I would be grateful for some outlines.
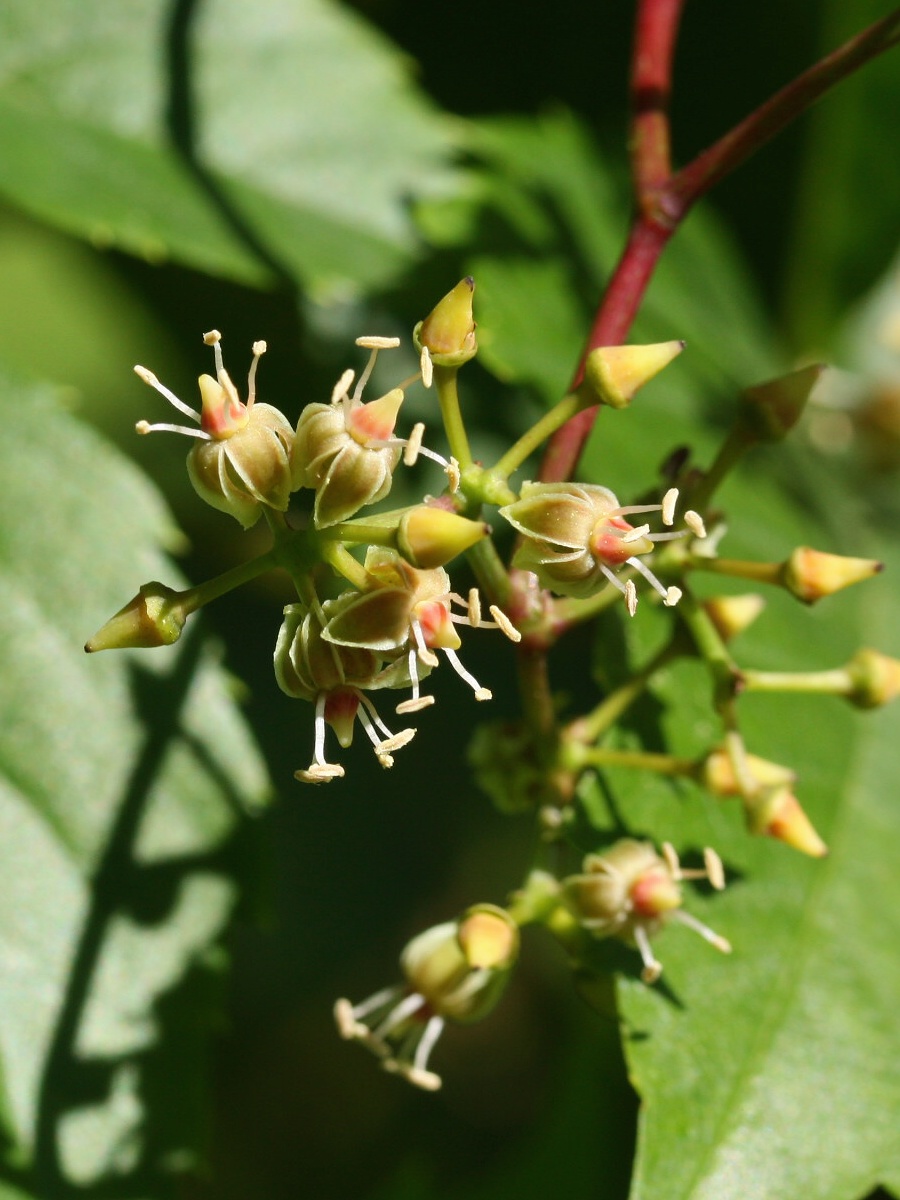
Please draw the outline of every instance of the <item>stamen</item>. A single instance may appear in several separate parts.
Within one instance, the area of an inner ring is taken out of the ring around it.
[[[420,368],[423,385],[427,389],[431,387],[433,379],[433,365],[429,350],[427,346],[423,346],[420,358]]]
[[[480,701],[492,699],[492,693],[489,689],[481,687],[473,675],[464,667],[455,651],[450,648],[444,648],[444,652],[457,674],[472,688],[475,695],[475,699]]]
[[[627,600],[628,589],[627,585],[632,581],[623,582],[618,576],[603,563],[599,563],[600,569],[609,582],[613,584],[619,591],[626,595]],[[575,552],[576,556],[580,552]]]
[[[636,925],[634,929],[634,939],[644,965],[641,976],[644,982],[653,983],[659,978],[663,970],[662,965],[653,954],[647,933],[642,925]],[[674,915],[678,915],[677,911]]]
[[[386,754],[399,749],[408,744],[415,736],[416,730],[412,728],[406,728],[382,741],[377,748],[379,755]]]
[[[425,429],[424,423],[419,422],[415,424],[407,440],[403,456],[404,465],[412,467],[416,462],[419,454],[422,448],[422,440]]]
[[[427,694],[425,695],[415,696],[396,705],[395,712],[399,715],[404,715],[420,711],[427,707],[432,706],[436,701],[434,694]]]
[[[668,842],[664,842],[661,848],[662,852],[662,856],[672,876],[676,881],[682,878],[680,862],[677,852],[672,844]]]
[[[253,359],[248,374],[248,398],[246,406],[248,410],[252,408],[254,403],[256,394],[255,385],[256,373],[259,360],[263,354],[267,351],[267,344],[264,340],[260,340],[253,343],[252,347],[253,355]]]
[[[378,352],[378,348],[373,348],[366,366],[359,378],[352,394],[352,400],[356,401],[360,399],[367,382],[370,377],[376,361]]]
[[[333,389],[331,397],[331,404],[337,404],[346,398],[348,394],[350,385],[352,384],[355,374],[354,369],[348,368],[342,374],[338,382]]]
[[[308,769],[295,771],[294,776],[298,781],[314,784],[327,782],[334,778],[343,777],[345,773],[343,767],[339,764],[312,764]]]
[[[391,1003],[402,995],[404,989],[396,984],[387,986],[372,995],[351,1008],[352,1017],[358,1021],[374,1011]],[[338,1004],[343,1003],[338,1000]]]
[[[182,401],[160,382],[153,372],[137,364],[133,370],[145,383],[155,389],[162,395],[178,410],[199,424],[201,419],[200,414]]]
[[[686,510],[683,515],[683,520],[692,533],[697,537],[701,539],[706,538],[707,534],[704,522],[700,514],[693,510]]]
[[[151,424],[144,419],[136,423],[135,428],[136,432],[141,435],[160,431],[176,433],[202,440],[212,440],[210,435],[201,430],[195,430],[170,423],[157,423]]]
[[[372,1032],[373,1036],[381,1040],[392,1030],[415,1014],[425,1003],[424,997],[418,993],[412,992],[403,998],[388,1014],[385,1018]]]
[[[455,493],[459,491],[461,479],[460,467],[458,462],[452,455],[449,461],[444,468],[448,478],[451,493]]]
[[[411,622],[411,627],[418,652],[418,658],[425,665],[434,668],[439,665],[439,658],[427,646],[419,620],[413,619]]]
[[[375,335],[367,335],[355,339],[355,343],[358,347],[371,350],[377,350],[394,348],[398,348],[401,343],[400,337],[387,337]]]
[[[635,615],[638,602],[638,597],[636,588],[632,580],[627,580],[624,587],[626,608],[631,618]]]
[[[513,642],[517,643],[521,641],[522,637],[521,633],[515,628],[507,615],[497,605],[491,605],[489,610],[495,621],[497,626],[506,637]]]
[[[675,509],[680,491],[676,488],[670,488],[665,494],[662,501],[662,508],[661,517],[664,525],[670,526],[674,523]]]
[[[726,883],[724,867],[720,856],[710,847],[705,847],[703,854],[706,874],[712,887],[716,890],[723,890]]]
[[[687,926],[697,933],[705,940],[721,952],[727,954],[732,952],[732,947],[729,941],[701,922],[691,914],[681,909],[671,912],[671,918]]]
[[[650,569],[637,557],[632,557],[627,560],[628,564],[638,570],[661,596],[666,601],[668,594],[667,590],[660,582]]]
[[[650,531],[650,524],[645,524],[634,528],[623,535],[620,539],[625,543],[630,543],[644,538]]]
[[[481,620],[481,606],[479,593],[477,587],[472,587],[468,593],[467,608],[467,614],[469,623],[471,627],[475,628],[479,627]]]
[[[428,1020],[423,1034],[416,1049],[413,1065],[413,1069],[418,1072],[425,1072],[428,1060],[432,1051],[444,1028],[444,1019],[438,1015],[434,1015]]]
[[[672,607],[676,606],[682,597],[683,593],[681,589],[673,585],[666,590],[664,601],[664,605],[668,607]]]

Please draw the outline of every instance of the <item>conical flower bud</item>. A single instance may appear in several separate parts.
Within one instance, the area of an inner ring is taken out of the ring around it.
[[[738,779],[731,754],[723,747],[710,752],[700,765],[699,780],[713,795],[724,797],[741,795],[745,790]],[[744,754],[744,763],[754,790],[779,786],[791,786],[796,780],[796,773],[789,768],[752,754]]]
[[[727,642],[742,632],[752,624],[764,609],[766,600],[758,594],[749,593],[740,595],[714,597],[704,601],[703,606],[720,636]]]
[[[677,340],[663,343],[636,346],[630,345],[598,348],[591,351],[585,361],[583,392],[585,405],[603,403],[618,410],[630,404],[637,391],[653,378],[684,349],[685,342]]]
[[[158,582],[150,582],[141,588],[138,595],[109,620],[85,644],[84,651],[91,653],[106,649],[147,648],[173,644],[180,636],[189,612],[184,603],[181,594]]]
[[[475,283],[472,277],[466,277],[440,301],[428,316],[416,325],[413,334],[414,343],[419,351],[427,349],[433,362],[440,366],[459,367],[475,356],[477,349],[472,301]]]
[[[400,520],[397,532],[397,546],[404,558],[414,567],[427,570],[443,566],[486,536],[490,528],[483,522],[470,520],[440,507],[424,504],[407,511]]]
[[[824,364],[812,364],[788,374],[744,390],[738,421],[756,442],[776,442],[782,440],[798,421],[815,386],[825,369]]]
[[[852,683],[853,690],[848,694],[847,699],[859,708],[868,709],[882,706],[892,701],[900,692],[900,660],[887,656],[869,648],[862,648],[854,656],[846,668]]]
[[[798,599],[811,604],[848,586],[870,578],[883,570],[883,563],[878,561],[823,553],[808,547],[798,547],[782,567],[782,582]]]
[[[744,801],[747,824],[752,833],[776,838],[793,848],[812,857],[822,857],[828,854],[828,848],[813,826],[797,799],[787,786],[765,789],[755,796]]]

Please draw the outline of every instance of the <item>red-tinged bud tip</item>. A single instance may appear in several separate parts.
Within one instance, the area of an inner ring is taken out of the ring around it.
[[[827,846],[815,829],[796,797],[785,787],[776,787],[745,802],[748,826],[753,833],[773,837],[804,854],[814,857],[824,857],[828,852]]]
[[[658,344],[603,347],[592,350],[586,359],[583,389],[585,405],[603,403],[614,408],[626,408],[637,392],[675,358],[684,348],[685,342],[677,340]]]
[[[635,913],[643,917],[654,918],[680,907],[682,900],[680,888],[668,870],[661,866],[657,869],[652,869],[639,876],[630,889],[631,899]]]
[[[359,445],[366,446],[372,442],[386,441],[392,437],[404,395],[401,389],[395,388],[380,398],[359,406],[351,411],[346,420],[348,432]]]
[[[340,745],[347,749],[352,743],[355,721],[360,702],[358,692],[351,688],[338,688],[329,694],[325,704],[324,715],[325,719],[334,731]]]
[[[519,944],[519,932],[516,923],[506,911],[495,906],[485,904],[469,909],[460,920],[457,935],[458,941],[469,967],[476,969],[501,969],[510,965],[517,956]]]
[[[106,649],[147,648],[173,644],[180,636],[188,614],[179,593],[158,582],[152,582],[143,586],[137,595],[88,640],[84,648],[88,654]]]
[[[238,399],[232,384],[230,390],[207,373],[199,377],[198,382],[201,395],[201,429],[216,440],[227,439],[244,428],[249,421],[249,409]]]
[[[446,366],[460,366],[471,359],[477,351],[476,326],[473,315],[473,296],[475,284],[472,277],[466,277],[439,302],[428,316],[416,326],[413,336],[418,349],[427,349],[436,364]]]
[[[419,569],[431,569],[443,566],[488,535],[489,528],[484,522],[470,520],[443,508],[425,505],[409,510],[400,520],[397,533],[397,545],[400,552],[411,565]]]
[[[808,547],[798,547],[782,567],[782,581],[785,587],[801,600],[811,604],[848,586],[868,579],[883,570],[883,563],[878,561],[823,553]]]

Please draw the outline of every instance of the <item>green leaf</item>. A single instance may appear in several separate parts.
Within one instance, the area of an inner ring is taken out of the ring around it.
[[[203,1144],[203,1060],[224,964],[220,941],[237,896],[234,854],[243,814],[256,808],[267,792],[265,773],[252,740],[231,699],[215,648],[204,642],[199,625],[172,648],[85,656],[82,642],[149,577],[179,583],[160,547],[175,536],[159,496],[124,459],[57,407],[51,395],[4,380],[5,433],[0,452],[7,501],[0,518],[0,795],[4,891],[0,930],[5,968],[0,984],[0,1124],[9,1150],[0,1178],[43,1196],[117,1177],[122,1192],[160,1194],[166,1176],[194,1161]]]
[[[635,772],[605,772],[606,790],[586,789],[586,808],[597,830],[612,835],[616,816],[639,834],[669,840],[688,855],[711,843],[723,856],[733,884],[720,897],[689,896],[687,908],[730,939],[735,951],[727,961],[675,926],[660,935],[655,948],[666,969],[660,986],[648,989],[632,974],[621,978],[619,994],[632,1081],[643,1098],[633,1200],[695,1200],[752,1195],[767,1200],[798,1194],[823,1200],[848,1200],[897,1179],[900,1163],[896,1126],[900,1087],[893,1066],[900,1052],[900,1034],[895,1017],[900,971],[893,949],[900,934],[900,889],[890,849],[900,834],[893,746],[896,712],[859,715],[834,698],[747,695],[740,702],[741,727],[752,751],[799,771],[798,796],[832,849],[829,859],[811,862],[779,844],[746,836],[734,801],[714,801],[696,788]],[[899,595],[883,578],[828,599],[810,611],[778,593],[735,650],[739,664],[788,669],[837,667],[861,641],[891,650],[882,640]],[[722,552],[759,557],[785,554],[799,540],[829,545],[827,528],[791,507],[765,473],[748,471],[728,480],[721,496],[735,528]],[[676,754],[699,755],[721,736],[709,707],[710,687],[700,664],[687,662],[659,674],[652,689],[665,742]],[[803,456],[792,455],[795,486],[807,489]],[[707,595],[719,588],[698,577],[695,585]],[[840,510],[838,485],[831,478],[831,502]]]
[[[163,0],[143,0],[126,8],[85,0],[75,22],[64,0],[37,7],[17,0],[0,14],[0,148],[6,167],[0,190],[9,200],[70,232],[156,260],[171,258],[203,270],[256,284],[272,279],[273,270],[326,293],[380,284],[411,261],[417,249],[406,207],[412,198],[448,191],[449,129],[410,84],[407,64],[356,15],[326,0],[273,0],[262,14],[234,0],[171,5]],[[173,131],[187,157],[173,148]]]

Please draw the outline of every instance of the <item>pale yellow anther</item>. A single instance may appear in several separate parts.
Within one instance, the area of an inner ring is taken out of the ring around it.
[[[664,842],[661,848],[662,856],[673,878],[677,880],[681,877],[680,859],[673,845],[669,842]]]
[[[726,882],[724,868],[720,856],[710,847],[705,847],[703,855],[707,878],[714,890],[723,890]]]
[[[476,701],[487,701],[493,698],[491,690],[485,687],[479,687],[474,693]]]
[[[705,524],[700,514],[693,510],[686,510],[683,515],[684,523],[692,533],[697,537],[701,539],[706,538],[707,534]]]
[[[424,424],[420,422],[415,424],[407,440],[403,456],[404,465],[412,467],[416,463],[420,451],[425,430]]]
[[[660,978],[663,969],[662,965],[658,960],[654,959],[646,964],[641,971],[641,978],[643,982],[650,984],[654,983]]]
[[[390,754],[382,753],[376,751],[376,758],[382,768],[389,769],[393,767],[394,763],[394,759]]]
[[[624,592],[626,608],[630,616],[635,616],[638,600],[637,591],[633,580],[627,580],[625,584],[625,592]]]
[[[497,605],[491,605],[489,610],[501,632],[510,640],[515,643],[520,642],[522,638],[521,634],[512,623],[507,615]]]
[[[375,350],[395,348],[399,347],[401,343],[399,337],[363,336],[356,339],[355,343],[358,347],[366,349]]]
[[[140,365],[135,365],[133,369],[136,374],[148,385],[155,388],[159,388],[159,383],[158,379],[152,371]]]
[[[678,604],[683,594],[682,590],[676,586],[672,586],[667,589],[665,598],[663,602],[666,607],[673,607]]]
[[[140,420],[135,424],[135,429],[138,434],[143,435],[151,432],[151,426],[149,422],[145,420]]]
[[[267,352],[267,342],[263,340],[253,342],[252,347],[253,356],[260,357]]]
[[[426,648],[419,647],[417,651],[417,657],[423,664],[432,668],[436,668],[439,664],[439,660],[436,654]]]
[[[342,374],[338,382],[333,389],[331,397],[331,403],[336,404],[342,401],[347,395],[355,376],[353,369],[348,368]]]
[[[630,543],[639,540],[647,535],[650,530],[650,524],[644,524],[631,530],[622,536],[621,540],[625,543]]]
[[[431,387],[433,380],[433,364],[428,346],[423,346],[420,357],[420,370],[423,384],[426,389]]]
[[[680,491],[676,488],[671,488],[665,494],[662,501],[662,509],[661,516],[663,524],[670,527],[674,523],[675,509]]]
[[[395,710],[398,715],[404,715],[420,711],[425,708],[431,706],[435,703],[435,695],[420,695],[417,699],[411,699],[401,702],[396,706]]]
[[[339,764],[312,764],[308,769],[295,771],[294,776],[298,781],[314,784],[328,782],[334,778],[342,778],[345,773],[343,767]]]
[[[214,329],[203,335],[203,341],[205,345],[212,346],[218,344],[221,340],[222,334],[217,330]]]
[[[470,626],[477,628],[481,622],[481,607],[480,596],[477,588],[473,587],[468,593],[467,608],[467,616]]]
[[[340,1036],[347,1041],[363,1036],[367,1031],[366,1027],[357,1022],[353,1013],[353,1007],[349,1000],[342,998],[336,1001],[333,1010],[334,1019]]]
[[[389,756],[390,752],[397,750],[405,746],[415,737],[416,731],[414,728],[406,728],[379,743],[376,748],[376,752],[379,757],[384,756]]]
[[[449,461],[444,469],[447,476],[451,493],[455,493],[459,491],[461,477],[459,463],[452,455]]]

